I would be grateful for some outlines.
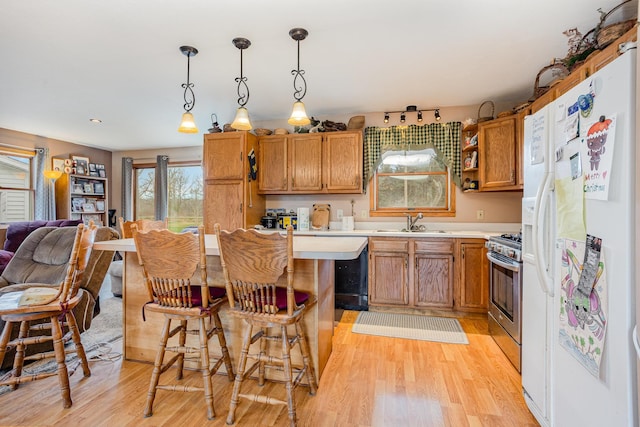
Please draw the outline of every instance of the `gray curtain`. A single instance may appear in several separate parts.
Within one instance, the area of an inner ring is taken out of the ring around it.
[[[168,217],[168,165],[169,157],[165,155],[157,155],[157,161],[155,181],[155,212],[156,220],[163,220]]]
[[[48,148],[35,148],[36,153],[33,160],[32,178],[34,189],[34,220],[53,220],[56,218],[55,207],[55,197],[53,191],[53,185],[44,177],[44,173],[47,161],[49,158],[49,152]]]
[[[121,202],[121,208],[122,210],[121,215],[125,221],[133,220],[133,158],[127,157],[122,157],[122,178],[121,180],[122,184],[121,193],[122,197]]]

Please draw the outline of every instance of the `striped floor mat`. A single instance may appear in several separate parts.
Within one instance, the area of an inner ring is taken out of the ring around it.
[[[358,316],[352,328],[352,333],[421,340],[460,344],[469,344],[468,340],[458,320],[454,318],[448,318],[390,313],[361,311]]]

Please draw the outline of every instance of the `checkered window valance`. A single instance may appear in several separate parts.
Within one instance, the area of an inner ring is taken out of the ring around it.
[[[461,186],[461,136],[462,122],[451,122],[449,123],[433,123],[422,125],[396,126],[386,128],[374,127],[366,127],[364,134],[364,188],[366,189],[368,183],[379,164],[384,146],[392,146],[433,147],[441,161],[450,169],[453,181],[456,185]]]

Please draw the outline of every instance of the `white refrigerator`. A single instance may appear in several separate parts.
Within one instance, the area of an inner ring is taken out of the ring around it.
[[[639,421],[636,353],[633,341],[633,331],[636,320],[635,249],[636,159],[636,52],[633,48],[540,111],[525,118],[524,183],[522,211],[523,235],[522,385],[526,404],[542,426],[637,426]]]

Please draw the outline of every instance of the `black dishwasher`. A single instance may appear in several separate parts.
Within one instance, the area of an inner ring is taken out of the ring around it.
[[[349,260],[335,260],[335,307],[343,309],[363,311],[368,310],[368,251],[366,246],[357,259]]]

